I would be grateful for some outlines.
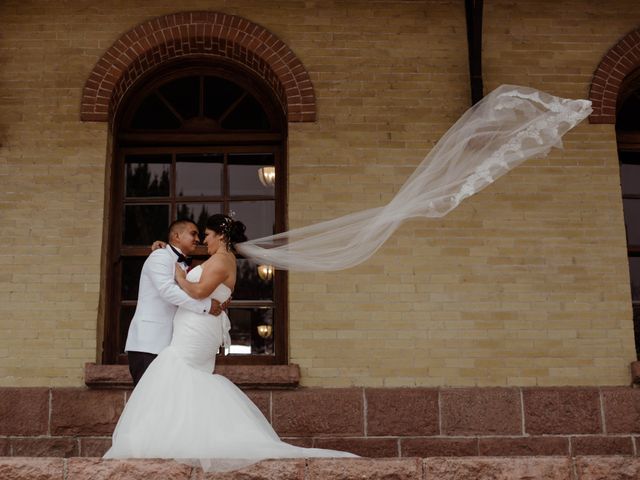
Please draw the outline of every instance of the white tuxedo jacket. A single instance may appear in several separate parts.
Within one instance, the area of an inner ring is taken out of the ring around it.
[[[173,324],[173,318],[179,306],[198,313],[208,313],[211,306],[211,299],[197,300],[192,298],[178,286],[174,279],[177,256],[167,244],[166,248],[153,251],[144,263],[141,273],[137,307],[129,328],[125,349],[126,352],[131,351],[143,352],[156,354],[168,346],[172,338]]]

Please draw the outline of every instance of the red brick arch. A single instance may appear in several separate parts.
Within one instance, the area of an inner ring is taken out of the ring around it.
[[[624,37],[605,55],[594,73],[589,96],[593,107],[593,112],[590,116],[590,123],[616,124],[616,104],[621,84],[627,75],[640,67],[640,28],[631,32]]]
[[[198,55],[224,58],[240,64],[254,72],[270,86],[286,113],[289,122],[316,121],[316,107],[314,89],[307,71],[301,62],[288,46],[266,29],[241,17],[217,12],[201,12],[178,13],[155,18],[140,24],[120,37],[98,61],[85,84],[81,104],[81,120],[102,122],[109,121],[116,110],[125,92],[146,72],[168,61],[182,57]]]

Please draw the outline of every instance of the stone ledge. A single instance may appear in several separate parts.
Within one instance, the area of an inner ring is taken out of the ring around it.
[[[220,366],[232,380],[239,384],[282,436],[303,438],[320,437],[388,437],[417,440],[409,443],[414,456],[448,456],[477,454],[479,448],[490,455],[519,454],[529,455],[530,450],[545,456],[564,451],[568,437],[591,436],[592,440],[578,440],[573,455],[595,454],[608,455],[627,453],[640,434],[640,389],[628,387],[540,387],[512,388],[391,388],[387,390],[363,387],[335,388],[296,388],[298,366],[262,367]],[[99,437],[110,435],[130,391],[123,377],[128,378],[126,367],[105,367],[89,364],[88,383],[112,388],[57,387],[0,387],[0,452],[7,448],[5,437],[41,437],[58,436]],[[513,438],[518,444],[511,447],[508,440],[477,442],[477,438]],[[555,443],[537,437],[565,437]],[[280,384],[271,387],[278,369]],[[264,378],[256,379],[255,374],[265,370]],[[111,377],[114,368],[122,377]],[[113,388],[114,383],[125,387],[119,390]],[[465,425],[459,418],[470,419]],[[266,378],[268,370],[275,376]],[[433,441],[419,440],[431,437]]]
[[[633,448],[634,436],[537,436],[515,437],[387,437],[324,435],[315,436],[281,436],[282,440],[291,444],[309,448],[324,448],[346,451],[368,458],[417,457],[511,457],[561,456],[565,457],[590,456],[637,456]],[[111,435],[92,435],[90,429],[102,428],[99,414],[78,434],[30,437],[10,436],[0,438],[0,457],[102,457],[112,445]],[[77,421],[68,415],[60,415],[55,428],[56,432],[77,430]],[[640,442],[640,437],[635,437],[635,443]],[[110,419],[102,415],[103,421]]]
[[[82,480],[86,479],[99,480],[115,479],[122,480],[136,480],[140,478],[147,480],[212,480],[217,479],[236,480],[346,480],[355,479],[396,480],[455,480],[500,479],[522,480],[535,478],[561,480],[632,479],[640,478],[640,458],[609,456],[593,456],[589,457],[483,457],[427,457],[372,459],[365,458],[349,459],[301,459],[267,460],[233,472],[217,473],[205,473],[201,470],[175,461],[154,459],[126,460],[104,460],[97,458],[73,458],[69,459],[20,457],[12,458],[0,457],[0,477],[4,480]]]
[[[216,373],[224,376],[241,388],[264,389],[292,389],[298,387],[300,379],[300,370],[298,364],[288,365],[216,365]],[[133,386],[127,365],[101,365],[89,362],[85,366],[85,384],[91,388],[132,388]]]

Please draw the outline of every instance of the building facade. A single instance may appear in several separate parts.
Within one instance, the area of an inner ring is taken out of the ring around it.
[[[186,208],[245,212],[242,202],[255,204],[247,218],[256,235],[306,225],[388,202],[440,137],[470,105],[470,97],[464,1],[204,1],[192,0],[177,6],[161,2],[3,2],[0,83],[0,224],[5,243],[0,259],[5,271],[0,283],[0,386],[81,386],[86,362],[117,363],[126,310],[134,305],[122,271],[144,258],[148,241],[161,233],[162,225],[142,235],[139,229],[156,214],[140,207],[162,205],[165,223]],[[302,385],[325,387],[626,385],[630,382],[629,365],[636,357],[629,268],[635,265],[631,231],[634,191],[621,189],[620,162],[634,166],[633,119],[621,138],[616,132],[617,113],[636,90],[635,72],[640,66],[640,4],[631,0],[608,2],[530,0],[522,2],[485,2],[482,51],[485,92],[503,84],[528,85],[559,96],[594,99],[594,114],[565,137],[563,150],[555,150],[546,158],[529,160],[440,220],[414,220],[402,226],[371,259],[356,268],[334,273],[292,273],[272,279],[274,287],[261,297],[239,297],[236,309],[254,312],[272,311],[273,342],[264,351],[252,350],[250,362],[241,353],[225,362],[298,364]],[[192,155],[185,163],[220,165],[221,191],[180,192],[180,155]],[[258,192],[260,185],[234,191],[234,170],[274,165],[278,181],[270,192]],[[158,182],[144,181],[142,194],[133,187],[143,168],[160,174]],[[208,92],[230,100],[208,103]],[[169,172],[165,194],[162,190],[162,172]],[[201,115],[186,113],[190,101]],[[253,155],[247,164],[232,156]]]

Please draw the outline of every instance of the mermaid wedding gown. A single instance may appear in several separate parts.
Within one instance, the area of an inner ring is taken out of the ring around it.
[[[230,324],[226,313],[216,316],[195,313],[179,308],[174,318],[174,330],[170,345],[159,354],[149,367],[132,393],[114,431],[112,446],[103,458],[170,458],[192,464],[198,464],[206,470],[230,470],[271,458],[336,457],[355,457],[347,452],[298,447],[282,442],[265,417],[244,393],[225,377],[211,373],[215,364],[215,355],[220,345],[229,343]],[[210,296],[222,303],[231,296],[231,290],[221,283]],[[186,275],[189,281],[198,282],[203,269],[198,265]]]

